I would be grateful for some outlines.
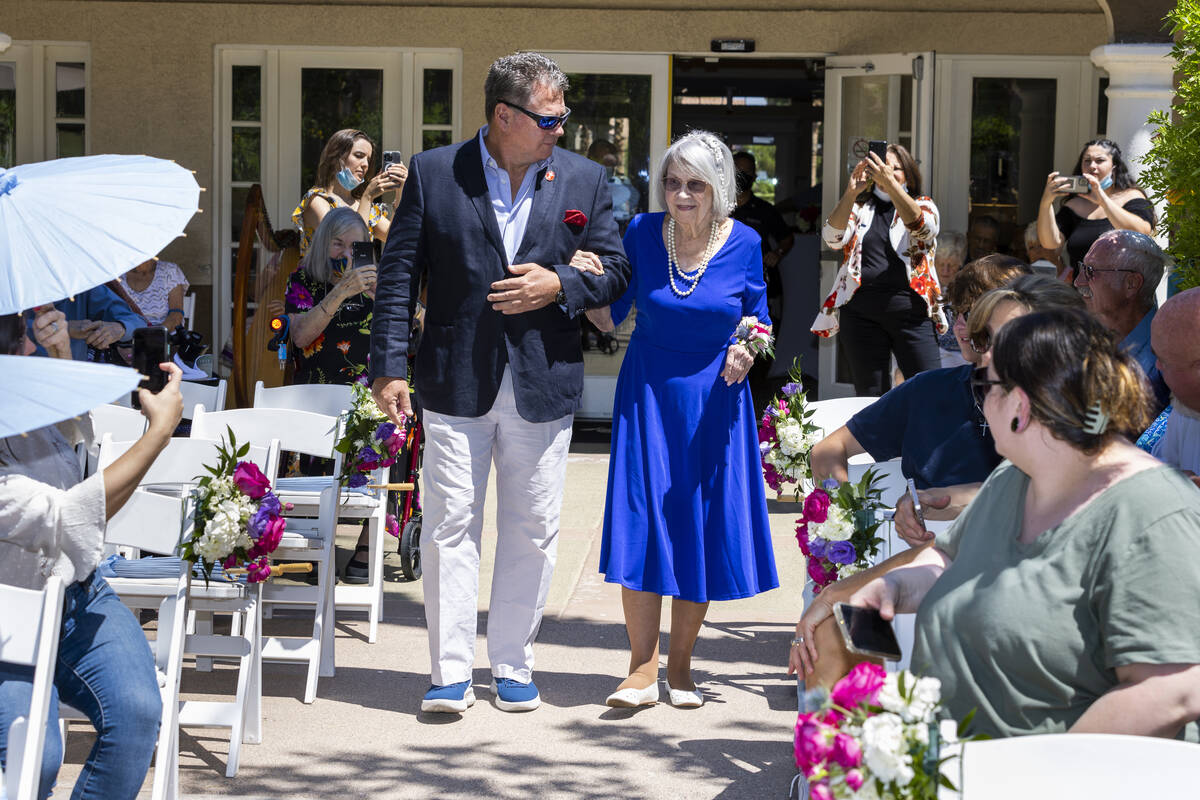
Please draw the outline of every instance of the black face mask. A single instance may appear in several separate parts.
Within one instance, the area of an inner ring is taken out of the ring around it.
[[[739,170],[735,173],[736,189],[739,194],[744,193],[751,190],[757,178],[751,173]]]

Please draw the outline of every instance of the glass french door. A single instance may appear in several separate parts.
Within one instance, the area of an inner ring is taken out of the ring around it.
[[[826,64],[823,176],[823,220],[831,213],[845,188],[853,168],[866,154],[869,140],[883,140],[901,144],[911,152],[921,168],[925,186],[933,186],[933,161],[932,157],[934,52],[828,57]],[[819,392],[821,399],[854,395],[854,389],[845,366],[839,364],[837,335],[819,341]],[[821,245],[821,300],[831,289],[841,262],[841,253]]]
[[[668,145],[670,98],[668,92],[670,57],[666,55],[559,53],[551,54],[570,79],[566,102],[573,111],[559,146],[585,156],[605,167],[612,197],[614,217],[622,234],[634,214],[660,209],[650,190],[650,174]],[[601,335],[584,320],[585,383],[582,404],[575,417],[582,419],[608,419],[611,415],[616,379],[632,327],[635,310],[611,338]]]

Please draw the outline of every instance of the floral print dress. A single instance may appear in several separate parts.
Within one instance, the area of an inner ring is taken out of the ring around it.
[[[373,311],[373,300],[363,293],[344,302],[319,336],[305,348],[293,347],[291,353],[295,369],[294,384],[348,384],[356,382],[366,385],[370,345],[370,333]],[[292,315],[308,311],[321,302],[341,277],[341,273],[335,271],[329,282],[316,281],[302,268],[298,268],[290,277],[285,296],[286,313]]]
[[[299,246],[301,258],[306,254],[315,233],[315,228],[306,225],[303,218],[304,213],[314,196],[323,198],[333,209],[349,205],[337,195],[314,186],[306,192],[299,204],[293,211],[292,220],[300,233],[301,239]],[[370,234],[374,238],[376,227],[380,221],[388,217],[379,203],[372,203],[367,224]]]

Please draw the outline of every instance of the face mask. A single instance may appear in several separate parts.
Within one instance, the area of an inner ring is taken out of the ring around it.
[[[355,176],[348,167],[343,167],[336,175],[336,179],[341,186],[348,191],[355,189],[362,181]]]
[[[755,176],[751,173],[739,170],[735,173],[736,189],[739,194],[750,191],[755,181]]]
[[[344,257],[332,258],[330,260],[330,264],[333,274],[340,274],[345,272],[349,264],[349,258],[342,256]]]
[[[887,193],[876,186],[874,186],[872,190],[875,197],[882,202],[889,203],[891,202],[891,197]]]
[[[610,165],[606,165],[604,168],[607,180],[611,181],[615,176],[615,166]]]
[[[1108,190],[1113,184],[1113,179],[1111,173],[1101,181],[1099,185],[1102,190]]]

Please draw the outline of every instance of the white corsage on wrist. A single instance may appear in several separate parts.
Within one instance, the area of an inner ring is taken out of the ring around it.
[[[774,357],[774,339],[769,327],[759,322],[758,318],[753,316],[742,317],[729,343],[742,345],[754,359],[764,354],[769,357]]]

